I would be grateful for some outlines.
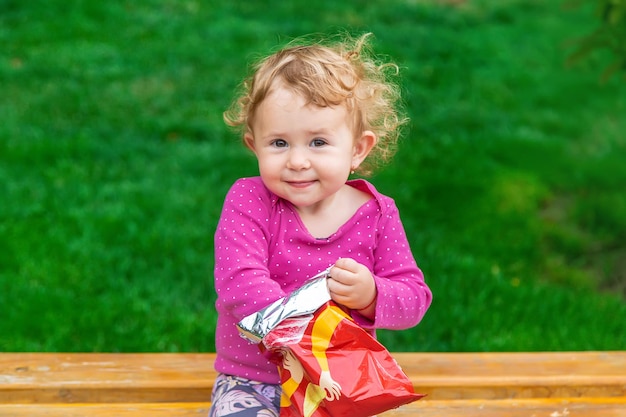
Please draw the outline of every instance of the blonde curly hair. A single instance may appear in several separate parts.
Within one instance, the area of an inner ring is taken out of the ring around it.
[[[399,85],[392,81],[392,77],[397,76],[400,68],[394,63],[382,63],[370,52],[368,41],[372,33],[366,33],[356,38],[343,34],[338,40],[331,38],[316,42],[310,41],[305,37],[294,40],[281,50],[261,60],[254,65],[252,75],[244,80],[239,94],[224,115],[224,119],[227,124],[238,129],[242,135],[251,131],[257,109],[278,82],[305,98],[307,103],[323,107],[345,105],[353,119],[353,130],[356,134],[368,130],[374,132],[378,141],[358,171],[362,175],[371,174],[373,167],[389,160],[395,153],[402,126],[409,120],[404,116]]]

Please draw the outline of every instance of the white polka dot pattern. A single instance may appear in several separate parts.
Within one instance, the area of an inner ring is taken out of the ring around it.
[[[430,304],[432,296],[412,255],[394,200],[379,193],[369,182],[362,180],[350,181],[351,185],[375,196],[365,204],[343,225],[333,234],[323,239],[317,239],[309,234],[291,204],[275,196],[266,189],[259,177],[238,180],[227,194],[215,237],[215,286],[217,293],[218,324],[216,329],[217,371],[273,384],[278,382],[277,368],[261,355],[257,346],[250,344],[240,337],[235,326],[238,321],[297,288],[308,278],[331,265],[340,257],[349,257],[367,266],[373,273],[379,291],[374,323],[354,312],[354,319],[365,328],[405,329],[414,326],[420,321]]]

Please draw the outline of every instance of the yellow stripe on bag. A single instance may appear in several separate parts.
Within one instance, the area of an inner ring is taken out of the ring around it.
[[[322,371],[329,371],[328,361],[325,353],[328,348],[332,336],[339,323],[344,319],[350,317],[341,309],[335,305],[327,305],[316,319],[312,329],[311,339],[312,343],[312,353],[317,359],[320,365]]]

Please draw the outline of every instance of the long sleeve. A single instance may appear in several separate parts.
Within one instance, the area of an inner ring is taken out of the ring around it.
[[[244,179],[236,182],[227,194],[215,236],[215,287],[218,297],[218,310],[226,311],[238,320],[260,309],[285,295],[279,284],[270,278],[270,273],[268,269],[269,211],[271,207],[271,196],[259,182]]]
[[[432,302],[432,294],[425,282],[423,274],[417,265],[412,254],[396,205],[391,203],[381,217],[381,221],[378,226],[377,235],[378,244],[375,250],[374,276],[378,292],[376,315],[374,327],[390,329],[405,329],[415,326],[420,322]]]
[[[379,211],[375,217],[375,235],[372,247],[370,270],[373,274],[377,289],[376,311],[374,320],[369,319],[354,310],[352,314],[355,320],[363,327],[367,329],[393,329],[398,330],[410,328],[418,324],[421,320],[432,302],[432,293],[425,281],[423,273],[417,265],[409,244],[397,207],[392,199],[379,193],[372,185],[366,182],[361,182],[354,185],[373,193],[377,197]]]

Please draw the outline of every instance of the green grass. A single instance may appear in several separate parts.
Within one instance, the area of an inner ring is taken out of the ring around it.
[[[315,32],[373,31],[376,50],[401,64],[405,99],[412,121],[395,161],[371,178],[380,189],[397,200],[414,252],[434,293],[434,303],[421,325],[403,332],[381,331],[381,340],[392,350],[445,351],[626,349],[626,127],[626,86],[619,76],[600,84],[603,56],[593,56],[573,67],[565,65],[572,41],[588,33],[596,24],[590,8],[562,9],[560,1],[469,1],[457,7],[410,1],[368,2],[260,2],[141,1],[133,2],[33,1],[0,0],[0,319],[0,351],[210,351],[214,349],[213,234],[225,192],[237,177],[257,174],[255,161],[220,119],[252,58],[297,35]]]

